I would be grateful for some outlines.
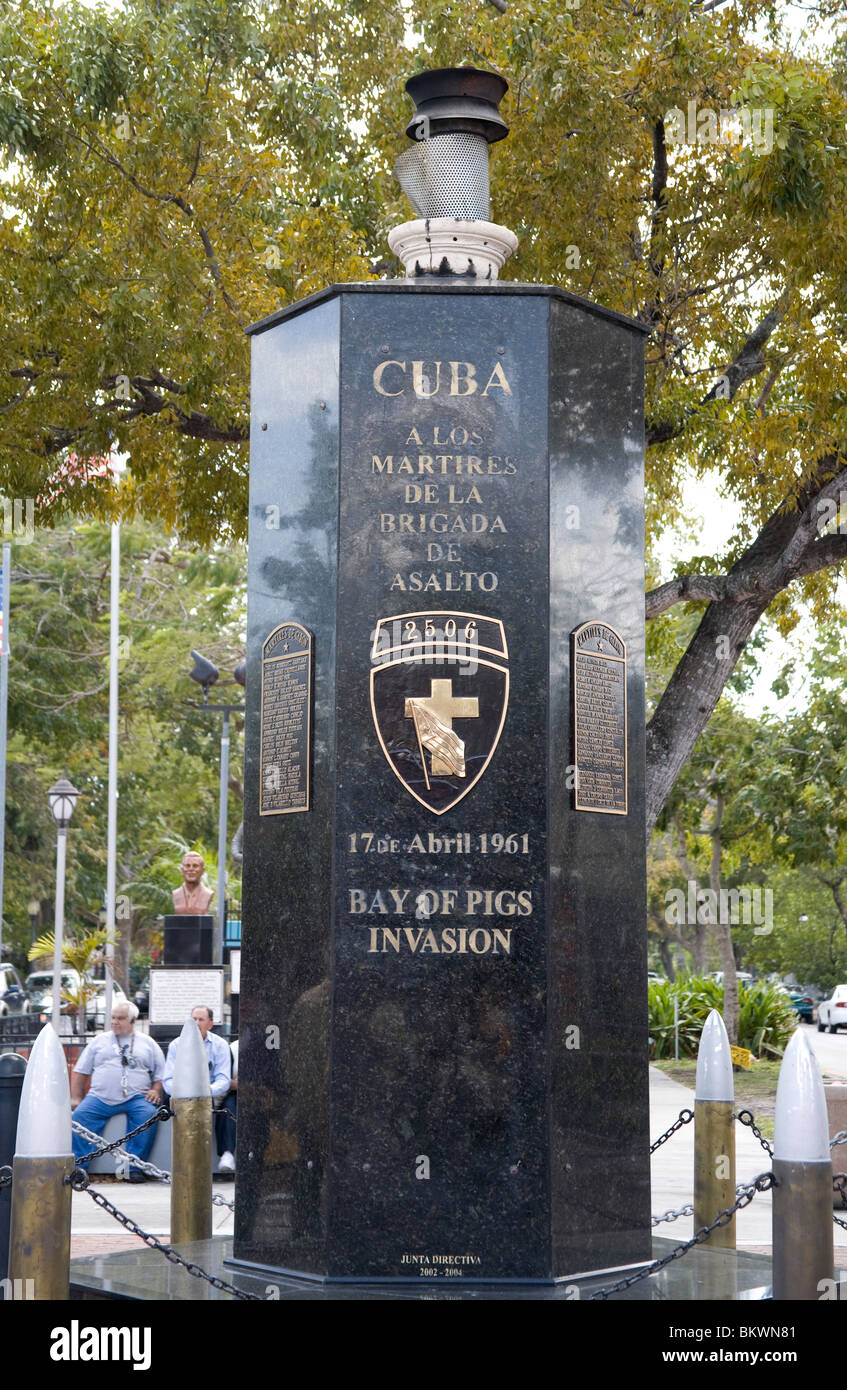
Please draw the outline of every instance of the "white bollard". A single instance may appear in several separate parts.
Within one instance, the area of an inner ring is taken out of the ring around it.
[[[773,1192],[773,1299],[818,1301],[826,1282],[834,1279],[832,1160],[829,1145],[829,1128],[825,1093],[817,1062],[804,1034],[798,1028],[788,1044],[780,1072],[776,1097],[773,1171],[778,1183]]]
[[[10,1280],[30,1280],[35,1301],[67,1300],[69,1296],[69,1274],[72,1190],[67,1180],[75,1166],[72,1145],[70,1093],[66,1055],[53,1027],[45,1026],[37,1037],[29,1059],[21,1095],[13,1169],[9,1270]]]

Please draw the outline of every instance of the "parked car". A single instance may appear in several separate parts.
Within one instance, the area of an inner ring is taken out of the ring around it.
[[[105,982],[96,981],[97,991],[95,995],[88,999],[86,1007],[86,1024],[87,1028],[103,1029],[107,1027],[105,1014],[106,986]],[[126,1002],[127,996],[117,981],[113,980],[112,985],[112,1001],[113,1007],[119,1001]]]
[[[33,972],[26,977],[25,987],[30,1003],[30,1011],[34,1013],[52,1013],[53,970]],[[80,977],[76,970],[68,968],[62,971],[61,984],[63,989],[70,991],[79,989]],[[62,1000],[60,1010],[64,1014],[73,1014],[75,1010],[72,1004]]]
[[[139,1010],[139,1016],[147,1018],[149,1010],[150,977],[148,973],[142,981],[134,995],[134,1001]]]
[[[818,1005],[818,1031],[822,1033],[826,1027],[831,1034],[837,1032],[840,1027],[847,1028],[847,984],[836,986],[831,997],[827,1000],[821,1001]]]
[[[28,996],[14,967],[9,963],[0,963],[0,1018],[12,1014],[21,1014],[29,1012],[30,1005]]]
[[[814,1020],[815,1001],[811,996],[803,992],[789,991],[789,996],[792,1004],[799,1018],[804,1021],[813,1022]]]

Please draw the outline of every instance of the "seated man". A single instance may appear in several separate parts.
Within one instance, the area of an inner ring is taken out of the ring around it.
[[[229,1093],[224,1097],[215,1113],[215,1137],[219,1160],[218,1167],[219,1173],[234,1173],[235,1169],[236,1126],[237,1120],[238,1058],[239,1042],[231,1042],[232,1074]]]
[[[112,1029],[86,1046],[73,1071],[71,1082],[71,1104],[75,1120],[100,1135],[111,1115],[126,1114],[127,1129],[132,1130],[152,1116],[163,1101],[162,1086],[165,1059],[159,1045],[148,1036],[133,1030],[139,1009],[132,1003],[124,1000],[114,1004],[111,1016]],[[152,1126],[126,1143],[127,1151],[144,1160],[150,1154],[157,1129]],[[94,1147],[93,1143],[73,1132],[73,1151],[77,1162]],[[144,1182],[147,1176],[132,1165],[129,1176],[130,1183]],[[85,1095],[85,1077],[91,1077],[89,1090]]]
[[[231,1086],[231,1050],[225,1039],[212,1032],[213,1016],[211,1008],[205,1005],[197,1005],[192,1011],[191,1016],[197,1024],[202,1038],[208,1064],[211,1094],[214,1105],[218,1105],[229,1093]],[[172,1090],[175,1060],[179,1044],[179,1037],[169,1043],[162,1084],[169,1096]],[[229,1172],[234,1171],[234,1159],[232,1151],[224,1152],[220,1165],[223,1171]]]

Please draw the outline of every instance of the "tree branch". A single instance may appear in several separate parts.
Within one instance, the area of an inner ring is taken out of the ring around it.
[[[787,314],[790,298],[787,289],[749,336],[735,357],[697,406],[686,412],[680,421],[656,421],[646,420],[645,424],[647,445],[664,443],[679,436],[690,419],[705,406],[717,400],[732,400],[742,384],[763,371],[766,364],[762,349]]]

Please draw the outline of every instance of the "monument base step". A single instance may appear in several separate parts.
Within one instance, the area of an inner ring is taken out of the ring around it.
[[[414,1283],[358,1284],[309,1280],[231,1265],[232,1237],[217,1237],[210,1240],[175,1247],[183,1257],[240,1290],[274,1301],[566,1301],[582,1301],[623,1276],[596,1273],[553,1284],[467,1284],[421,1280],[421,1287]],[[699,1246],[657,1273],[610,1297],[608,1301],[757,1301],[769,1295],[771,1264],[770,1256]],[[82,1258],[71,1261],[71,1296],[72,1300],[209,1301],[235,1302],[235,1295],[216,1288],[171,1263],[155,1250],[143,1249]],[[653,1238],[654,1259],[662,1258],[673,1250],[676,1242],[663,1238]]]

